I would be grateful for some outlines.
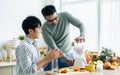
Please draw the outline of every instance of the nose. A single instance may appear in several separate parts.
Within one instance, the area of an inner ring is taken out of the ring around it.
[[[40,34],[42,31],[42,29],[40,29]]]
[[[42,29],[40,27],[39,30],[40,34],[42,31]]]

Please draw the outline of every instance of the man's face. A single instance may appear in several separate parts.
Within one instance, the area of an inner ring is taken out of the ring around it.
[[[49,24],[54,25],[58,24],[57,23],[57,15],[58,14],[54,13],[53,14],[49,16],[45,16],[45,18]]]
[[[34,35],[35,38],[39,38],[40,34],[42,31],[40,27],[36,27],[38,28],[35,28]]]
[[[31,34],[32,38],[37,39],[35,38],[39,38],[40,34],[42,31],[40,26],[39,26],[36,28],[34,29],[36,30],[30,29],[30,32],[29,33]]]

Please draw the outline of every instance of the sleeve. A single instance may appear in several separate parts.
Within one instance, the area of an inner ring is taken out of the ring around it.
[[[70,23],[78,28],[79,28],[80,32],[80,36],[86,35],[85,34],[85,28],[83,24],[84,23],[80,23],[82,22],[78,19],[72,16],[70,13],[66,12],[65,11],[65,15],[68,20]]]
[[[48,32],[46,28],[42,27],[42,34],[44,41],[45,41],[49,48],[53,49],[54,48],[58,50],[59,50],[59,49],[56,44],[53,38],[52,37],[51,33],[49,31]]]
[[[54,48],[58,50],[60,50],[57,46],[53,38],[52,37],[51,33],[48,31],[46,31],[48,30],[42,27],[42,32],[43,38],[46,43],[48,46],[49,47],[52,49]],[[66,62],[68,61],[66,60],[70,60],[66,57],[68,56],[63,55],[62,59]]]
[[[26,46],[21,46],[19,49],[19,53],[17,53],[19,57],[18,63],[19,61],[20,65],[22,68],[21,68],[24,74],[26,74],[35,73],[37,70],[37,64],[35,63],[33,63],[32,56],[32,54]]]

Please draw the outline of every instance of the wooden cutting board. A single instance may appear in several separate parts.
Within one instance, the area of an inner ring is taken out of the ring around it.
[[[87,75],[89,75],[89,71],[83,72],[78,72],[72,71],[65,73],[61,73],[49,71],[45,73],[47,74],[45,75],[84,75],[82,74]]]

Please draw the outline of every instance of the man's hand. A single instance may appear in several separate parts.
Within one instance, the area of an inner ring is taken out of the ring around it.
[[[78,43],[81,42],[79,43],[84,42],[85,42],[85,37],[81,36],[78,37],[74,40]]]
[[[74,62],[74,60],[67,60],[68,67],[69,66],[73,66]]]
[[[45,58],[47,60],[51,61],[55,59],[59,58],[63,56],[63,52],[59,50],[53,49],[49,51]]]

